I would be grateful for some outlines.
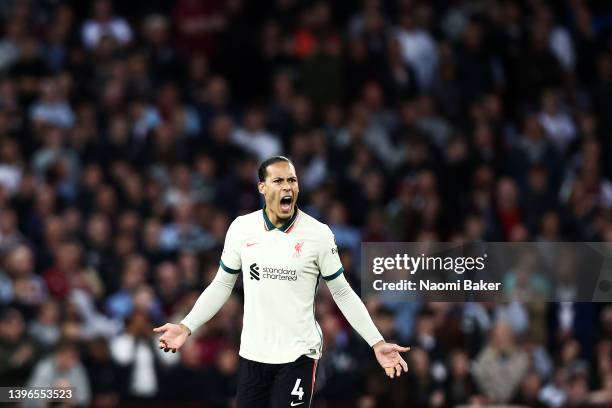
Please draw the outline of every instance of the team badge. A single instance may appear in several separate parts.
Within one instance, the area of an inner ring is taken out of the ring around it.
[[[301,252],[304,242],[297,242],[294,247],[294,252],[292,256],[294,258],[298,258],[301,256]]]

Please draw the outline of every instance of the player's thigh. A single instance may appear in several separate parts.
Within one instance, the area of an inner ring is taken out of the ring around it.
[[[236,404],[237,408],[268,408],[270,404],[270,399],[274,378],[264,364],[247,360],[241,357],[238,376]]]
[[[315,380],[317,360],[303,356],[294,362],[286,365],[277,373],[272,391],[271,408],[277,408],[296,407],[305,408],[310,407]]]

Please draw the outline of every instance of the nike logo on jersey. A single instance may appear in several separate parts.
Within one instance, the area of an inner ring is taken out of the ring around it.
[[[291,402],[290,406],[292,407],[300,405],[304,403],[304,401],[302,402],[297,402],[299,403]]]
[[[256,243],[247,243],[246,246],[249,247],[256,245],[258,243],[254,242]]]

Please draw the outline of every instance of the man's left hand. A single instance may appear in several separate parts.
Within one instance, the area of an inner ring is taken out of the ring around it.
[[[399,377],[403,371],[408,372],[408,366],[405,360],[401,357],[400,353],[409,351],[411,347],[403,347],[396,344],[388,343],[381,341],[373,346],[376,358],[379,363],[386,373],[390,378]]]

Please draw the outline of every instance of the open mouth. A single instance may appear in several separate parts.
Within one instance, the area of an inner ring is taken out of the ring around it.
[[[290,195],[286,195],[281,197],[280,204],[280,208],[282,212],[290,212],[292,207],[292,196]]]

